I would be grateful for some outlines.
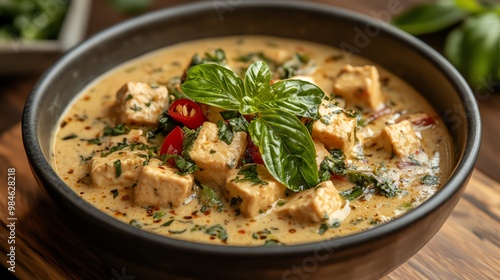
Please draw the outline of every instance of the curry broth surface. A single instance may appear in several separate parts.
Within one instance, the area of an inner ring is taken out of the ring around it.
[[[348,58],[342,56],[342,52],[331,47],[308,42],[271,37],[250,36],[246,37],[228,37],[188,42],[168,47],[140,57],[115,68],[99,78],[82,91],[60,120],[60,125],[54,133],[53,146],[53,164],[60,177],[81,197],[102,211],[125,223],[131,223],[145,230],[174,238],[207,243],[238,245],[262,245],[271,240],[286,244],[306,243],[338,237],[368,229],[397,217],[414,208],[433,194],[446,179],[451,169],[452,155],[451,140],[444,125],[432,108],[415,90],[390,73],[379,67],[383,93],[392,107],[392,112],[405,111],[411,113],[425,112],[438,120],[433,127],[418,132],[422,138],[422,147],[428,159],[423,159],[422,164],[404,167],[398,158],[388,159],[374,152],[360,159],[350,158],[350,163],[362,167],[372,168],[382,163],[397,180],[396,185],[402,191],[393,198],[367,193],[362,198],[346,202],[344,210],[349,213],[346,218],[325,231],[320,229],[321,224],[303,224],[289,219],[279,218],[274,212],[265,213],[252,220],[239,215],[228,204],[221,213],[214,209],[201,213],[198,198],[193,198],[187,205],[174,209],[145,209],[133,205],[133,191],[129,189],[119,189],[114,194],[110,189],[92,186],[88,179],[88,159],[99,146],[87,141],[99,136],[107,124],[113,124],[109,112],[117,91],[126,81],[167,84],[171,78],[181,76],[194,53],[202,54],[215,48],[222,48],[226,54],[228,66],[234,69],[246,67],[245,63],[234,61],[236,57],[258,51],[274,56],[283,52],[291,54],[298,52],[304,53],[317,63],[317,69],[312,76],[317,84],[327,95],[331,93],[334,77],[345,64],[358,65],[373,65],[371,61],[352,55]],[[361,140],[379,131],[387,123],[392,123],[397,116],[388,113],[357,131],[357,138]],[[205,228],[221,224],[227,231],[227,242],[206,233]],[[421,179],[426,174],[439,175],[440,183],[433,185],[422,184]],[[353,183],[338,180],[333,182],[339,191],[354,187]],[[362,118],[370,117],[368,112]]]

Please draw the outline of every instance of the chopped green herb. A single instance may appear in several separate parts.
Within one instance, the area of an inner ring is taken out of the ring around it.
[[[328,225],[326,224],[321,224],[319,229],[317,233],[320,235],[323,235],[328,229]]]
[[[371,172],[352,170],[347,171],[349,181],[353,182],[357,185],[358,189],[354,188],[354,190],[350,193],[345,194],[351,198],[353,193],[361,195],[364,190],[371,187],[374,187],[378,193],[387,197],[392,197],[398,193],[399,191],[395,185],[393,180],[388,177],[382,176],[379,174],[378,176]],[[348,199],[353,199],[357,197],[356,197]]]
[[[116,189],[112,190],[111,191],[111,192],[113,196],[113,198],[115,198],[119,195],[119,191]]]
[[[248,129],[248,123],[245,118],[241,117],[230,118],[225,121],[219,120],[217,123],[218,131],[218,135],[219,139],[229,145],[231,144],[236,132],[245,131],[249,130]]]
[[[274,239],[269,239],[264,242],[264,246],[275,246],[284,245],[278,241],[280,240]]]
[[[187,231],[187,228],[183,230],[174,231],[176,230],[169,230],[168,232],[172,234],[181,234]]]
[[[217,224],[206,229],[205,233],[206,233],[212,236],[216,236],[218,238],[223,241],[226,241],[228,238],[226,230],[221,225]]]
[[[103,134],[103,136],[116,136],[126,134],[130,131],[130,128],[123,124],[120,124],[115,127],[106,126],[104,129]]]
[[[220,212],[224,209],[224,205],[217,195],[217,193],[211,188],[205,185],[201,184],[200,185],[201,189],[199,193],[200,201],[204,206],[217,208],[216,209]],[[201,212],[205,212],[207,209],[206,210]]]
[[[426,175],[421,178],[420,179],[421,182],[426,185],[435,185],[439,184],[439,177],[435,175]]]
[[[268,185],[269,183],[259,178],[257,170],[257,165],[255,164],[249,164],[242,166],[237,175],[233,180],[234,182],[249,181],[254,183],[254,185]],[[239,175],[243,176],[244,177],[240,177]]]
[[[172,219],[166,222],[161,225],[163,227],[167,227],[171,225],[174,221],[174,219]]]
[[[422,165],[421,162],[415,159],[415,154],[410,154],[408,157],[408,158],[413,165],[421,166]]]
[[[280,199],[279,201],[278,199],[277,205],[279,206],[283,206],[287,203],[285,201]]]
[[[157,220],[161,219],[165,214],[166,216],[166,213],[161,211],[158,211],[154,213],[152,217],[154,219],[152,220]]]
[[[347,169],[346,159],[345,155],[341,149],[335,149],[330,151],[330,155],[326,156],[323,161],[320,165],[319,176],[321,181],[326,181],[330,179],[332,173],[341,176],[346,175]]]
[[[199,170],[199,167],[191,161],[187,160],[180,156],[175,154],[164,154],[159,157],[159,158],[162,162],[166,163],[168,160],[173,158],[175,160],[175,164],[176,166],[180,171],[175,173],[181,175],[185,175],[193,173],[198,170]]]
[[[130,94],[128,94],[125,100],[126,101],[130,100],[134,97]]]
[[[91,139],[87,139],[87,141],[86,139],[87,143],[95,145],[100,145],[102,144],[101,139],[97,137],[98,138]]]
[[[134,103],[135,104],[131,107],[129,108],[135,112],[137,112],[143,110],[143,108]]]
[[[115,170],[115,177],[118,178],[122,173],[122,169],[121,160],[117,160],[112,164],[114,164]]]
[[[340,192],[340,195],[346,199],[349,200],[353,200],[357,198],[363,194],[364,192],[364,187],[362,187],[358,185],[356,185],[356,186],[348,190]]]

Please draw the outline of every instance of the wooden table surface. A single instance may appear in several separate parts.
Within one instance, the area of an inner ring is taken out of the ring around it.
[[[0,77],[0,250],[0,279],[125,279],[123,271],[110,267],[91,252],[85,249],[78,240],[71,238],[71,230],[60,222],[61,215],[48,196],[35,182],[31,174],[22,145],[20,124],[23,105],[32,87],[39,77],[39,72],[24,76]],[[383,279],[500,279],[500,154],[496,137],[500,134],[500,94],[498,90],[476,96],[480,107],[483,123],[483,136],[482,147],[476,167],[463,197],[443,227],[429,243],[411,259],[388,275]],[[8,238],[10,230],[7,226],[7,168],[16,168],[16,261],[15,273],[11,274],[6,270],[9,250]],[[87,35],[91,35],[101,30],[127,18],[114,11],[102,1],[93,0],[92,19],[89,24]],[[316,0],[322,2],[347,8],[367,14],[383,10],[391,0],[362,1]],[[442,43],[443,34],[421,37],[439,50]],[[189,1],[174,0],[176,1],[154,1],[153,9]],[[399,1],[405,9],[408,2],[414,3],[419,1]]]

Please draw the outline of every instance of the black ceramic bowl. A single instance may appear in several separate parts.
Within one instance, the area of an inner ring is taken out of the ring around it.
[[[38,183],[44,186],[56,204],[73,218],[68,220],[84,242],[117,269],[126,268],[127,273],[143,279],[200,278],[239,279],[372,279],[385,275],[410,258],[430,240],[446,220],[460,198],[473,168],[480,144],[480,122],[479,113],[472,93],[462,78],[446,60],[422,42],[387,25],[347,11],[310,3],[262,1],[258,2],[222,1],[233,9],[214,6],[213,0],[201,3],[173,8],[149,14],[113,27],[89,39],[65,55],[41,78],[27,101],[23,117],[23,137],[27,155]],[[91,81],[116,65],[153,50],[176,43],[195,39],[244,34],[259,34],[309,40],[338,47],[370,59],[396,74],[423,94],[445,121],[454,141],[456,153],[453,172],[442,189],[426,202],[406,215],[373,229],[358,234],[327,241],[300,245],[268,247],[229,247],[194,243],[167,238],[143,231],[118,221],[94,208],[67,187],[54,171],[49,162],[51,135],[62,113],[77,93]]]

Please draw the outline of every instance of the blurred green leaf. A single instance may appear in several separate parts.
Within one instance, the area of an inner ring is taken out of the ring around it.
[[[487,86],[484,81],[500,79],[500,15],[494,12],[488,12],[475,17],[468,18],[463,25],[451,32],[445,43],[445,54],[451,62],[464,76],[473,87],[485,88]]]
[[[143,12],[148,9],[152,1],[150,0],[108,0],[109,3],[117,10],[121,12],[132,14],[135,14]]]
[[[459,22],[468,16],[468,12],[460,8],[451,0],[441,1],[436,3],[419,5],[396,17],[392,23],[401,29],[412,34],[417,35],[438,31]],[[466,1],[470,2],[470,0],[461,0]]]

